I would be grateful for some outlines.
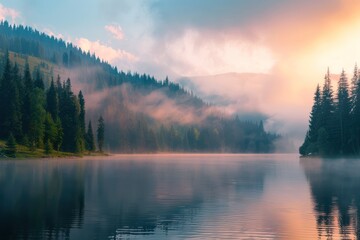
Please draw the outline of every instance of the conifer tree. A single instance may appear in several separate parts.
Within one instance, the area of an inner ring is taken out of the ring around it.
[[[352,106],[351,107],[351,113],[353,109],[353,104],[356,100],[354,99],[356,96],[357,83],[358,83],[360,75],[359,77],[359,71],[356,63],[355,65],[352,79],[351,80],[350,94]]]
[[[350,139],[353,152],[356,154],[360,154],[360,81],[357,81],[356,84],[355,91],[353,94],[352,101],[351,122],[352,123],[351,130],[352,128],[351,135],[351,139]]]
[[[78,95],[79,104],[80,106],[79,119],[79,123],[81,138],[81,147],[83,151],[85,148],[85,143],[84,139],[86,138],[86,134],[85,117],[85,102],[84,97],[82,93],[82,91],[80,91]]]
[[[337,146],[339,150],[337,151],[341,154],[348,154],[350,150],[349,146],[350,132],[350,111],[351,107],[350,98],[348,90],[348,84],[346,75],[344,69],[340,76],[338,84],[337,102],[336,111],[334,116],[337,121],[336,127],[334,139],[335,139],[335,143],[334,147]]]
[[[98,120],[97,135],[98,148],[101,153],[103,150],[104,141],[105,127],[104,120],[101,115]]]
[[[330,154],[334,154],[334,146],[336,150],[336,148],[335,143],[336,145],[335,133],[336,129],[335,124],[336,126],[336,120],[334,119],[335,103],[334,105],[333,92],[331,82],[329,68],[325,76],[325,80],[322,93],[321,106],[322,111],[321,116],[320,125],[323,127],[322,136],[328,136],[322,138],[322,147],[327,146],[329,147],[328,151],[321,149],[325,152],[327,152]],[[323,142],[328,140],[328,143]]]
[[[33,106],[32,96],[33,88],[33,82],[31,77],[30,70],[28,62],[26,62],[25,67],[23,80],[24,84],[23,102],[22,107],[23,105],[22,112],[23,114],[22,118],[22,122],[23,132],[25,136],[26,134],[28,139],[29,137],[31,117],[31,113]]]
[[[53,148],[53,143],[55,142],[57,133],[57,129],[55,124],[52,118],[50,113],[46,113],[46,115],[44,125],[44,143],[52,146],[50,147]]]
[[[71,87],[71,82],[69,78],[65,84],[61,91],[60,104],[60,117],[62,125],[63,133],[62,150],[64,151],[77,153],[82,151],[81,145],[83,141],[83,136],[81,136],[81,133],[79,121],[79,103],[77,97],[73,93]]]
[[[321,126],[321,117],[322,112],[321,99],[321,94],[319,85],[317,85],[316,90],[314,96],[314,102],[311,113],[310,112],[309,128],[308,132],[307,132],[305,140],[302,146],[300,151],[301,155],[316,154],[317,154],[319,150],[318,147],[318,132]]]
[[[36,77],[34,83],[34,87],[36,87],[42,90],[44,90],[45,89],[44,84],[40,71],[39,67],[36,71]]]
[[[47,92],[46,101],[46,111],[50,113],[53,120],[54,121],[56,121],[59,116],[59,103],[58,94],[55,88],[55,85],[53,79],[52,80],[50,86]]]
[[[6,152],[7,156],[15,158],[16,156],[17,149],[16,148],[16,141],[12,133],[11,132],[6,143]]]
[[[35,150],[36,147],[40,147],[39,148],[43,147],[44,141],[43,143],[44,135],[44,123],[46,115],[46,112],[44,107],[45,103],[44,93],[42,89],[35,87],[33,91],[30,96],[30,102],[31,100],[30,109],[31,113],[30,114],[30,126],[28,134],[30,149]]]
[[[56,151],[59,151],[62,145],[63,141],[63,135],[64,135],[62,126],[60,118],[57,118],[56,123],[55,121],[56,135],[53,144],[55,150],[56,148]]]
[[[95,144],[93,132],[92,125],[91,121],[89,121],[88,127],[86,135],[86,146],[88,151],[93,151],[97,150],[95,148]]]
[[[17,68],[13,68],[10,62],[9,55],[7,52],[5,59],[5,65],[1,81],[0,90],[0,137],[4,137],[8,136],[12,131],[19,140],[22,134],[21,127],[21,109],[19,91],[17,82],[17,79],[14,79],[14,76],[18,77],[17,72]]]

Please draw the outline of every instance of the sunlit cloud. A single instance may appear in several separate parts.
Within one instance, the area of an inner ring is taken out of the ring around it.
[[[109,46],[103,44],[99,41],[91,41],[88,39],[84,38],[80,38],[75,40],[75,44],[85,51],[89,51],[96,54],[98,56],[102,59],[108,61],[108,62],[113,64],[118,60],[124,60],[132,62],[137,61],[137,57],[130,53],[124,50],[119,49],[115,49]]]
[[[20,12],[14,9],[10,8],[8,8],[4,6],[0,3],[0,20],[10,20],[12,23],[16,21],[15,20],[21,16]]]
[[[169,67],[180,75],[192,76],[195,75],[209,75],[220,74],[230,72],[241,72],[264,73],[268,73],[274,65],[275,60],[270,49],[255,42],[251,42],[240,38],[236,39],[231,38],[225,35],[222,37],[216,37],[212,36],[208,33],[203,33],[191,29],[184,31],[184,34],[173,41],[168,41],[164,48],[167,54],[162,56],[173,62]]]
[[[114,38],[118,40],[122,40],[124,38],[124,34],[122,29],[121,26],[114,24],[110,24],[112,25],[107,25],[105,26],[105,30],[111,33]]]
[[[52,36],[56,38],[65,40],[65,36],[64,35],[60,33],[56,33],[53,31],[47,28],[45,28],[44,27],[43,32],[50,36]]]

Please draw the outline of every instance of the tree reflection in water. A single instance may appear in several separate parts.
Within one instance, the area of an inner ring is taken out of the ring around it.
[[[314,159],[301,159],[301,164],[310,186],[315,213],[319,238],[333,238],[335,234],[343,239],[349,239],[355,237],[360,240],[360,161],[349,159]]]
[[[65,239],[69,237],[71,228],[80,227],[83,221],[84,203],[84,174],[83,169],[77,165],[63,164],[58,164],[52,161],[48,162],[40,161],[30,161],[21,163],[17,161],[11,162],[1,162],[0,175],[0,239]]]
[[[226,204],[230,196],[235,196],[238,203],[252,199],[259,199],[263,192],[265,179],[268,174],[274,170],[272,161],[229,161],[225,164],[216,159],[188,159],[184,162],[180,159],[148,160],[64,160],[6,161],[0,162],[0,239],[107,239],[127,237],[131,235],[140,235],[145,237],[150,234],[156,238],[158,232],[167,235],[168,231],[181,229],[184,225],[192,221],[205,204],[220,202]]]

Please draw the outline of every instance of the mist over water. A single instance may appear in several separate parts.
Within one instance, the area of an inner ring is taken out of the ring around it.
[[[197,154],[189,155],[173,154],[167,155],[116,155],[106,158],[78,159],[50,159],[19,161],[0,161],[0,239],[182,239],[186,238],[213,239],[321,239],[335,238],[353,239],[360,235],[357,226],[358,213],[359,187],[357,174],[360,167],[357,161],[342,160],[329,162],[318,159],[309,159],[299,160],[298,155],[211,155]]]

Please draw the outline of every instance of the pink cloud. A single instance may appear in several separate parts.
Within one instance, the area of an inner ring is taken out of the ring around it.
[[[113,36],[115,38],[119,40],[122,40],[124,38],[124,34],[122,30],[121,26],[113,24],[109,25],[106,25],[105,27],[106,31],[110,32]]]
[[[43,29],[44,33],[49,34],[47,35],[54,36],[56,38],[63,39],[64,41],[65,37],[64,35],[60,33],[56,33],[51,30],[47,28]]]
[[[130,53],[124,50],[119,49],[115,49],[109,46],[102,44],[99,40],[95,41],[91,41],[88,39],[84,38],[80,38],[75,40],[75,44],[79,46],[82,50],[87,51],[89,51],[96,54],[96,55],[112,64],[119,60],[125,60],[130,62],[134,62],[137,61],[137,57]]]
[[[20,12],[17,11],[17,10],[9,8],[6,7],[1,4],[0,5],[0,20],[6,20],[4,19],[11,20],[13,22],[18,18],[20,17]]]

